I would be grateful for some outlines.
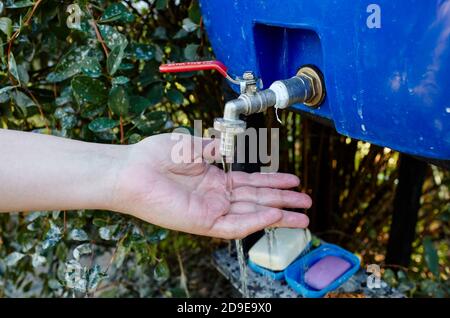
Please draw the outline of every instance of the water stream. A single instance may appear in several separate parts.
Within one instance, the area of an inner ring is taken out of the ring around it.
[[[275,254],[275,250],[277,247],[276,245],[275,228],[267,228],[264,230],[267,238],[268,247],[269,263],[270,268],[274,267],[273,266],[272,261],[272,256],[274,252]],[[268,277],[271,289],[273,289],[274,285],[274,281],[272,277]]]
[[[274,241],[276,240],[275,235],[275,228],[266,228],[265,231],[266,237],[267,235],[268,245],[269,263],[269,264],[272,269],[272,254],[274,253],[275,249],[276,242]]]
[[[244,298],[249,298],[248,284],[247,267],[243,247],[242,240],[237,239],[239,240],[235,240],[236,250],[238,261],[240,273],[240,277],[241,291]],[[225,173],[226,179],[226,191],[229,198],[231,200],[233,186],[231,173],[232,171],[232,163],[227,162],[226,158],[223,156],[222,161],[223,169]]]

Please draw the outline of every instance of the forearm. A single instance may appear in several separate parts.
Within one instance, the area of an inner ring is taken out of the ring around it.
[[[40,210],[107,209],[112,201],[113,191],[117,172],[126,160],[128,146],[119,146],[90,143],[32,133],[27,133],[0,129],[0,212]]]

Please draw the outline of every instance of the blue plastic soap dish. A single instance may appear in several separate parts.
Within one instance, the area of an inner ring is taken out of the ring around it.
[[[248,259],[248,266],[255,272],[271,279],[279,281],[284,281],[285,279],[285,273],[286,269],[282,271],[273,271],[264,267],[260,266]],[[306,254],[309,253],[312,248],[312,241],[310,241],[302,251],[291,264],[292,264],[297,260],[302,257]]]
[[[284,272],[286,280],[289,286],[304,297],[309,298],[318,298],[322,297],[329,292],[335,290],[344,283],[356,273],[360,266],[360,261],[355,255],[336,245],[325,243],[304,256],[299,258],[290,265],[288,267]],[[312,267],[315,263],[328,256],[333,256],[341,258],[350,263],[351,266],[338,278],[330,284],[321,290],[317,290],[311,287],[304,281],[304,277],[306,270]]]
[[[249,259],[248,262],[248,266],[255,272],[271,279],[275,280],[282,281],[285,279],[285,275],[284,271],[272,271],[256,264]]]

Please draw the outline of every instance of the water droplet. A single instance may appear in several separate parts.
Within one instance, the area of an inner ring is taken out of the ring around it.
[[[446,110],[447,113],[450,113],[450,107],[447,107]]]
[[[357,96],[356,95],[352,95],[352,97],[353,101],[357,101]]]
[[[359,108],[358,111],[357,111],[360,118],[363,119],[363,112],[361,108]]]
[[[362,131],[365,132],[366,132],[366,128],[364,124],[362,124],[361,127]]]

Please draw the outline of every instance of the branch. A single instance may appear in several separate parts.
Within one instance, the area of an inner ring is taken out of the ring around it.
[[[93,20],[90,21],[90,22],[95,31],[97,39],[100,43],[101,44],[103,49],[106,56],[107,57],[109,56],[109,52],[107,47],[104,41],[98,28],[97,23]]]

